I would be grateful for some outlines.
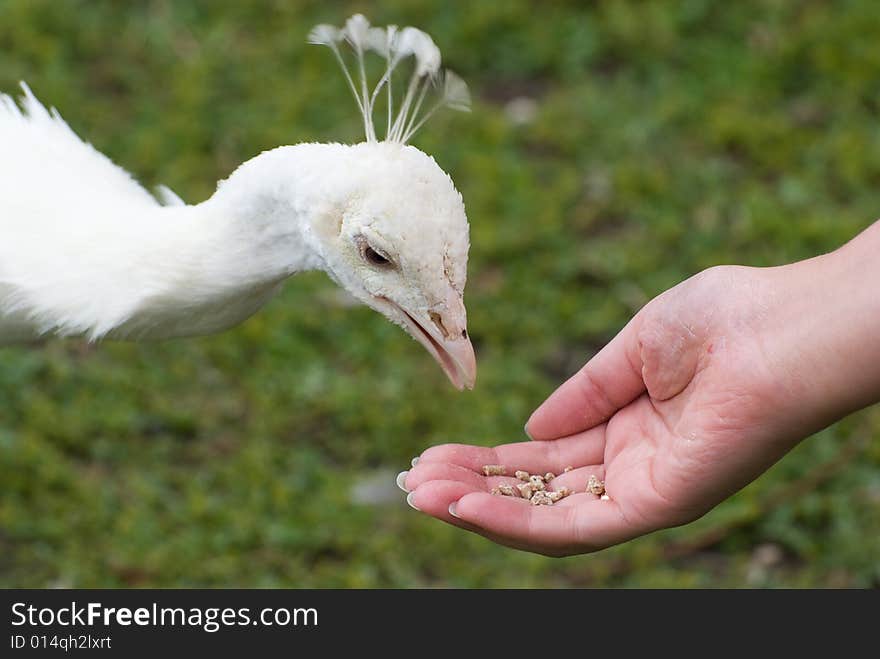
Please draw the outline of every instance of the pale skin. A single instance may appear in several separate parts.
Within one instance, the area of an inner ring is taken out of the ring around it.
[[[399,480],[413,508],[509,547],[555,556],[590,553],[660,529],[692,522],[759,476],[803,439],[852,412],[880,401],[880,225],[879,221],[838,250],[816,258],[770,269],[723,265],[698,274],[650,301],[604,348],[535,410],[525,427],[533,441],[487,447],[453,444],[430,447]],[[566,486],[577,492],[551,506],[532,506],[526,500],[491,495],[488,490],[502,482],[515,483],[513,469],[559,474],[552,482],[554,489]],[[604,479],[608,500],[584,492],[590,474]],[[487,464],[507,465],[510,477],[484,477],[480,468]]]

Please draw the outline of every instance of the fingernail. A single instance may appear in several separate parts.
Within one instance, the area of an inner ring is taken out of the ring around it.
[[[415,505],[413,501],[414,497],[414,491],[413,493],[409,493],[406,498],[406,501],[409,506],[418,511],[420,511],[420,509]]]
[[[454,502],[449,505],[448,510],[449,514],[452,516],[456,518],[460,518],[458,514],[457,513],[457,504],[458,503]]]
[[[409,472],[410,471],[406,470],[399,473],[396,478],[396,483],[399,488],[403,491],[409,493],[409,490],[405,486],[405,481]]]
[[[528,430],[528,422],[524,427],[524,432],[527,437],[531,440],[533,440],[533,438]]]
[[[414,457],[411,461],[411,466],[413,467],[417,466],[416,465],[419,461],[420,457]]]

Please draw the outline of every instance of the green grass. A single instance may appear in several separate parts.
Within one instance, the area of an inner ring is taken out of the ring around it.
[[[55,341],[36,348],[0,348],[0,586],[514,587],[527,586],[876,586],[880,580],[880,412],[864,411],[806,441],[762,478],[694,524],[646,537],[595,555],[558,560],[508,550],[420,515],[398,501],[374,506],[352,504],[348,485],[365,474],[397,471],[429,445],[449,441],[492,444],[521,439],[523,422],[543,397],[609,339],[645,301],[693,273],[717,263],[778,264],[833,249],[880,215],[880,7],[875,1],[629,2],[417,2],[114,3],[7,0],[0,5],[0,90],[26,78],[40,99],[58,107],[75,130],[147,184],[166,183],[189,201],[200,201],[240,162],[280,143],[360,139],[358,115],[329,53],[304,43],[314,22],[339,22],[357,10],[379,23],[415,24],[431,32],[449,66],[469,81],[475,100],[472,114],[443,113],[414,139],[450,173],[464,197],[473,232],[466,302],[480,369],[476,391],[459,395],[418,345],[370,310],[342,306],[333,284],[320,274],[298,275],[266,309],[234,331],[208,338],[146,345]],[[537,100],[538,114],[527,126],[510,123],[504,106],[519,95]],[[782,549],[780,561],[762,569],[756,548],[769,543]],[[859,437],[868,438],[838,469],[823,466]],[[804,481],[817,468],[825,478]]]

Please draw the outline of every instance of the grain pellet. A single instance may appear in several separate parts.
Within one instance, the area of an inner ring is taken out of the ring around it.
[[[587,492],[599,496],[605,493],[604,481],[599,480],[596,476],[591,474],[588,481],[586,489]]]
[[[508,484],[499,484],[497,487],[500,493],[505,496],[520,497],[520,493],[518,489],[512,485]]]
[[[552,505],[554,501],[547,493],[540,491],[534,493],[529,502],[533,505]]]
[[[517,486],[521,497],[525,499],[530,499],[534,491],[531,483],[522,483]]]
[[[501,484],[496,486],[491,489],[491,494],[496,495],[509,496],[516,497],[520,497],[520,493],[515,487],[508,484]]]
[[[555,474],[547,471],[544,476],[537,474],[532,475],[523,470],[515,470],[515,477],[523,482],[515,485],[504,483],[497,485],[490,490],[493,495],[508,496],[525,499],[533,505],[551,505],[573,493],[570,488],[563,486],[556,490],[547,489],[547,483],[555,478]],[[487,465],[482,468],[488,476],[487,470],[498,465]],[[505,475],[501,473],[492,475]]]
[[[506,475],[506,467],[503,465],[485,465],[481,468],[485,476],[502,476]]]

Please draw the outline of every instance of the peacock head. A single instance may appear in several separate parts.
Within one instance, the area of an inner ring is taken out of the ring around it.
[[[472,388],[476,377],[475,355],[468,335],[464,297],[470,231],[462,199],[452,180],[431,157],[406,142],[441,106],[467,111],[470,102],[466,85],[454,73],[440,70],[440,52],[428,35],[414,28],[373,28],[362,15],[354,15],[342,29],[324,25],[315,27],[309,37],[310,42],[330,46],[341,65],[364,119],[365,141],[348,147],[345,200],[332,230],[321,235],[326,270],[350,293],[403,328],[427,349],[457,388]],[[412,58],[414,67],[398,110],[394,112],[392,85],[399,63]],[[385,72],[372,90],[367,83],[362,56],[371,50],[385,58]],[[385,140],[377,141],[373,113],[380,99],[387,109]],[[353,51],[361,78],[356,86],[338,44],[345,42]],[[425,108],[427,98],[438,97]]]
[[[426,154],[412,146],[383,142],[364,142],[346,148],[346,192],[342,205],[327,210],[333,216],[320,219],[314,235],[319,240],[324,267],[333,278],[351,294],[402,327],[427,349],[457,388],[473,388],[476,370],[475,356],[468,334],[463,292],[465,287],[469,241],[467,220],[462,199],[448,175]]]

